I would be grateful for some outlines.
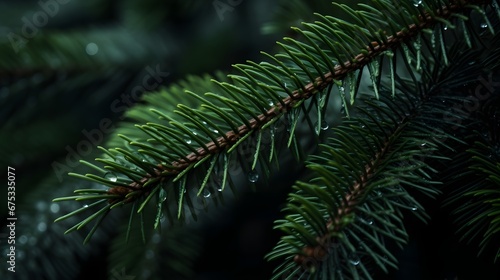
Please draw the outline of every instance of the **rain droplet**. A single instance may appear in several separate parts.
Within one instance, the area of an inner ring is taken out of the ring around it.
[[[475,63],[475,61],[471,61],[467,64],[470,65],[476,64]]]
[[[19,238],[19,242],[22,244],[23,244],[27,243],[28,239],[29,238],[25,235],[23,235]]]
[[[483,29],[488,28],[488,25],[485,23],[481,23],[480,27]]]
[[[47,224],[44,222],[40,222],[37,226],[38,231],[43,232],[47,229]]]
[[[216,189],[218,192],[222,192],[223,191],[223,187],[221,179],[217,178],[215,181]]]
[[[417,211],[418,209],[418,208],[414,206],[414,207],[411,208],[412,211]]]
[[[145,256],[146,254],[146,259],[152,259],[154,256],[154,252],[151,250],[147,250]]]
[[[365,125],[361,125],[361,128],[365,128],[366,126]]]
[[[428,144],[424,143],[423,143],[419,146],[424,147]]]
[[[90,207],[87,205],[82,206],[85,208],[86,208]]]
[[[86,45],[86,49],[85,49],[87,54],[91,56],[92,56],[98,53],[99,47],[98,49],[98,45],[92,42],[93,43],[89,43]]]
[[[416,8],[417,7],[422,4],[422,0],[413,0],[413,4]]]
[[[115,174],[112,172],[107,172],[104,177],[109,180],[113,182],[116,182],[117,181],[117,177],[116,174]]]
[[[322,120],[320,126],[320,130],[326,131],[329,127],[328,121],[327,123],[325,120]],[[315,123],[316,130],[317,130],[318,124],[318,122]],[[317,132],[318,135],[319,133],[319,131],[315,131]]]
[[[211,194],[206,188],[203,192],[203,196],[206,198],[208,198],[212,195]]]
[[[59,211],[60,207],[57,203],[52,203],[50,207],[50,211],[53,213],[57,213]]]
[[[372,225],[373,223],[373,219],[369,218],[365,219],[364,218],[360,218],[361,222],[366,223],[364,224]]]
[[[445,31],[448,30],[448,26],[444,26],[444,28],[443,28]]]
[[[349,256],[349,263],[356,266],[357,265],[360,263],[360,260],[357,254],[355,253],[351,253]]]
[[[320,128],[322,129],[320,130],[327,130],[329,127],[328,121],[327,123],[325,120],[322,120]]]
[[[273,100],[269,99],[266,101],[268,101],[268,105],[271,106],[275,105],[274,104]]]
[[[259,178],[259,174],[257,173],[258,172],[252,171],[248,173],[248,180],[253,183],[257,182]]]
[[[157,233],[153,235],[152,238],[152,242],[156,244],[160,243],[161,239],[161,238],[160,234]]]

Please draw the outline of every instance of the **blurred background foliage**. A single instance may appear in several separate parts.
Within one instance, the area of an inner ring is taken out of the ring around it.
[[[53,219],[78,207],[70,203],[55,204],[50,201],[90,184],[79,180],[74,180],[62,173],[72,172],[85,173],[86,166],[67,163],[77,161],[70,155],[87,136],[82,132],[98,129],[103,119],[109,119],[113,128],[123,117],[124,110],[112,109],[115,102],[126,103],[122,97],[130,93],[152,69],[166,74],[154,91],[179,81],[189,75],[213,74],[217,71],[231,71],[230,65],[250,60],[261,61],[259,51],[274,52],[275,41],[289,35],[290,27],[306,20],[314,20],[313,11],[338,16],[328,1],[306,1],[260,0],[224,1],[238,4],[219,15],[213,1],[179,0],[172,1],[140,0],[43,0],[39,1],[17,0],[2,0],[0,4],[0,161],[2,168],[9,166],[16,168],[16,213],[18,220],[16,230],[17,274],[7,273],[4,263],[0,272],[0,279],[115,279],[268,279],[274,266],[263,261],[263,257],[277,243],[279,233],[272,230],[272,222],[277,219],[286,194],[278,188],[264,192],[243,194],[236,204],[185,230],[177,229],[163,233],[160,247],[157,233],[148,232],[149,240],[145,246],[134,231],[128,245],[124,243],[123,218],[118,212],[109,216],[88,245],[82,245],[84,233],[74,232],[66,236],[62,233],[77,219],[54,224]],[[409,254],[402,266],[406,276],[430,267],[418,267],[417,254]],[[2,218],[0,236],[2,257],[6,255],[6,207],[2,206],[0,212]],[[101,153],[94,147],[81,159],[91,160]],[[296,179],[292,176],[284,176],[279,183],[286,187]],[[97,144],[102,146],[112,133],[104,134]],[[1,201],[6,201],[6,191],[1,191]],[[353,5],[359,1],[337,1]]]

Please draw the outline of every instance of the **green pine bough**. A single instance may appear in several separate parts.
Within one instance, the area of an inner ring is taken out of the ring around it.
[[[402,247],[409,239],[403,223],[405,215],[412,214],[425,222],[429,218],[415,194],[434,199],[454,183],[472,180],[450,196],[445,206],[452,207],[464,237],[480,238],[481,252],[500,232],[499,157],[498,98],[491,94],[484,98],[490,104],[488,113],[495,121],[486,132],[487,137],[474,136],[480,120],[475,114],[465,115],[449,107],[454,102],[463,102],[470,97],[462,88],[476,84],[479,75],[488,75],[498,70],[500,45],[498,37],[500,14],[498,1],[450,0],[405,1],[375,0],[369,5],[360,4],[357,11],[343,4],[333,4],[347,17],[342,19],[316,13],[317,21],[295,28],[297,39],[287,38],[278,43],[283,51],[274,55],[263,53],[267,61],[233,65],[238,74],[190,78],[161,92],[144,96],[146,105],[139,105],[127,112],[128,121],[122,123],[115,138],[108,142],[110,149],[101,148],[104,155],[94,163],[81,161],[95,170],[94,174],[69,174],[104,185],[104,189],[80,189],[72,196],[57,198],[53,201],[75,200],[87,203],[82,208],[59,217],[56,222],[87,211],[91,214],[65,232],[70,232],[93,224],[84,242],[88,242],[109,211],[131,204],[129,232],[138,213],[143,228],[143,213],[150,203],[156,209],[153,228],[159,228],[164,212],[171,224],[196,218],[196,202],[193,197],[207,196],[238,189],[237,175],[231,172],[235,164],[247,174],[251,183],[271,178],[281,155],[288,153],[307,166],[312,175],[295,183],[290,192],[283,219],[276,221],[276,228],[283,232],[282,239],[265,258],[279,262],[272,279],[371,279],[373,268],[385,271],[397,267],[397,259],[387,245],[392,244]],[[332,113],[328,102],[337,98],[341,101],[345,117],[340,125],[330,128],[325,116]],[[318,151],[308,155],[304,152],[300,128],[318,144]],[[361,93],[364,72],[369,72],[371,96]],[[251,147],[244,156],[239,149],[246,145]],[[327,130],[333,134],[328,138],[321,137]],[[286,124],[286,130],[278,130],[278,124]],[[471,209],[482,214],[469,215]],[[446,164],[454,168],[443,170]]]

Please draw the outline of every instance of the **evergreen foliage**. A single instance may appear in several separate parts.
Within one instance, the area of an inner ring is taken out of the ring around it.
[[[166,271],[176,279],[191,279],[200,244],[196,221],[230,204],[249,187],[258,192],[275,187],[275,177],[292,163],[306,169],[287,191],[287,200],[274,227],[280,234],[280,240],[264,258],[276,267],[270,279],[372,279],[399,269],[398,255],[412,237],[407,221],[429,222],[433,217],[425,208],[432,204],[449,210],[456,223],[456,231],[463,239],[477,244],[477,252],[496,262],[500,255],[499,237],[500,225],[500,122],[498,88],[500,57],[500,10],[498,0],[432,0],[412,1],[374,0],[356,7],[333,3],[333,10],[340,11],[342,18],[318,11],[311,20],[293,28],[294,34],[277,43],[280,49],[276,54],[262,53],[262,62],[235,63],[229,74],[188,76],[181,82],[145,95],[141,103],[127,110],[115,133],[100,150],[95,161],[81,160],[87,170],[68,174],[86,182],[71,195],[60,195],[52,201],[74,207],[56,219],[55,223],[72,221],[65,232],[79,236],[84,231],[83,242],[92,247],[95,235],[106,233],[105,220],[123,220],[112,246],[112,265],[130,267],[137,276],[146,268],[149,274],[141,274],[144,279],[154,279],[162,269],[150,257],[137,261],[128,251],[152,252],[165,256]],[[287,11],[302,11],[303,1],[290,1]],[[271,33],[282,29],[278,23],[264,28]],[[192,243],[179,238],[189,233]]]
[[[390,1],[373,1],[372,6],[361,5],[357,11],[345,4],[336,7],[351,17],[347,20],[318,14],[315,23],[303,23],[302,29],[294,28],[301,39],[285,38],[280,53],[274,55],[264,54],[268,61],[233,65],[237,73],[202,86],[189,81],[184,92],[177,87],[146,99],[146,105],[132,110],[129,116],[137,124],[134,132],[128,124],[118,131],[125,143],[110,149],[103,149],[104,157],[96,159],[103,167],[84,162],[95,169],[95,174],[69,174],[101,184],[109,189],[80,189],[75,195],[54,200],[94,201],[89,207],[97,207],[89,217],[70,228],[68,233],[95,221],[85,241],[89,240],[107,213],[116,208],[132,203],[131,222],[136,211],[144,219],[154,219],[154,228],[158,228],[164,212],[171,224],[196,217],[196,203],[191,200],[190,193],[206,197],[218,195],[230,185],[234,191],[236,177],[228,169],[235,159],[252,182],[269,179],[273,173],[272,165],[278,164],[278,150],[275,142],[277,121],[287,119],[286,145],[299,163],[306,158],[297,130],[299,126],[307,126],[311,135],[319,134],[329,126],[326,120],[328,98],[338,94],[347,119],[332,130],[333,136],[319,145],[320,151],[308,156],[307,167],[313,172],[306,181],[298,181],[290,193],[284,219],[276,221],[276,228],[284,232],[282,239],[268,256],[269,260],[282,259],[273,279],[296,277],[302,279],[371,278],[373,266],[386,271],[390,267],[397,267],[397,260],[385,245],[391,242],[402,248],[408,238],[403,221],[408,209],[424,221],[429,218],[412,192],[419,191],[431,199],[440,193],[435,173],[440,172],[432,166],[450,160],[445,150],[455,151],[456,144],[447,144],[446,140],[464,143],[449,127],[459,126],[467,136],[477,123],[457,125],[463,116],[448,110],[447,100],[464,100],[468,95],[459,94],[461,87],[483,71],[487,74],[498,69],[496,26],[499,20],[495,7],[472,1],[438,1],[402,2],[396,5]],[[472,154],[464,172],[457,173],[456,179],[469,172],[483,179],[456,195],[456,200],[472,196],[479,201],[458,208],[457,213],[466,213],[464,238],[485,231],[481,245],[483,249],[498,230],[498,165],[480,150],[489,150],[485,143],[475,142],[467,154]],[[369,70],[374,99],[359,97],[360,77],[365,67]],[[249,141],[255,144],[250,158],[237,157],[238,147]],[[156,205],[157,213],[143,217],[143,211],[151,204]],[[82,208],[56,219],[61,220],[87,209]],[[270,148],[264,149],[263,138],[269,138]],[[477,22],[484,22],[486,31],[477,28]],[[464,57],[479,60],[471,65]],[[442,119],[449,114],[457,117],[450,120]],[[355,111],[355,117],[349,115],[350,107]]]

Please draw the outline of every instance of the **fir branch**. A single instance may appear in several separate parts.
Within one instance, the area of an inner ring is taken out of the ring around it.
[[[387,90],[383,90],[380,101],[374,101],[362,106],[363,116],[351,119],[334,130],[337,136],[323,146],[325,151],[321,154],[313,157],[308,167],[315,172],[316,177],[308,182],[297,182],[286,210],[290,213],[285,220],[279,221],[277,227],[288,234],[267,257],[269,260],[286,257],[285,263],[275,273],[274,279],[290,274],[295,275],[342,275],[362,273],[369,279],[368,269],[366,265],[368,257],[386,272],[386,266],[396,267],[396,259],[382,244],[391,240],[400,245],[405,243],[407,236],[402,223],[402,210],[409,210],[423,221],[427,218],[422,207],[409,193],[411,188],[434,198],[439,192],[432,186],[439,183],[430,181],[428,173],[434,171],[428,164],[423,162],[422,154],[426,154],[426,160],[434,158],[444,160],[436,151],[444,146],[440,141],[432,142],[413,131],[444,130],[428,125],[423,116],[437,120],[445,108],[438,109],[435,99],[425,95],[418,99],[405,99],[400,97],[395,101],[389,100]],[[361,237],[368,243],[359,249],[362,253],[358,253],[353,243],[359,241]],[[433,136],[443,139],[450,137],[447,133],[442,132]],[[401,104],[411,104],[411,111],[406,111]],[[316,209],[314,213],[309,212],[313,204]],[[363,260],[359,254],[366,255]]]
[[[183,158],[171,163],[168,167],[159,164],[153,174],[148,174],[138,182],[134,182],[130,184],[130,189],[139,189],[152,177],[156,177],[171,176],[180,173],[191,165],[203,160],[207,156],[219,153],[225,149],[237,143],[243,137],[249,133],[260,129],[265,125],[278,116],[290,111],[298,102],[308,99],[318,92],[322,91],[329,86],[336,80],[342,80],[347,75],[359,69],[361,69],[382,53],[390,49],[395,49],[404,42],[413,38],[417,35],[424,29],[431,27],[438,22],[450,18],[453,14],[462,12],[471,8],[466,5],[477,4],[483,4],[490,1],[451,1],[450,5],[445,5],[436,10],[431,13],[427,11],[420,11],[421,15],[418,16],[418,24],[411,24],[404,29],[399,31],[395,34],[378,41],[374,41],[360,53],[350,60],[334,66],[334,72],[329,72],[320,77],[315,78],[315,81],[305,85],[303,89],[293,91],[292,95],[285,98],[264,113],[257,116],[257,118],[249,119],[248,124],[242,125],[237,128],[237,132],[229,131],[223,136],[219,137],[216,141],[209,142]],[[338,7],[346,9],[344,5]]]
[[[169,126],[153,123],[137,127],[150,137],[146,143],[122,135],[127,145],[139,147],[138,152],[148,156],[149,160],[142,160],[132,152],[120,148],[104,150],[107,158],[98,160],[107,165],[106,169],[120,173],[126,177],[113,176],[114,180],[103,183],[110,186],[107,197],[111,206],[101,209],[99,213],[106,213],[112,208],[144,198],[139,213],[160,189],[181,180],[202,164],[206,167],[198,194],[202,192],[219,159],[219,154],[233,151],[235,147],[246,141],[253,132],[259,131],[259,135],[281,116],[286,115],[292,120],[288,145],[295,155],[301,155],[294,132],[298,121],[298,111],[302,110],[308,114],[303,102],[346,78],[371,63],[370,71],[375,94],[378,98],[381,67],[379,61],[382,54],[408,48],[405,44],[438,23],[449,23],[452,16],[467,12],[486,1],[450,1],[446,3],[427,1],[421,5],[406,3],[394,6],[392,1],[378,1],[373,2],[388,13],[374,14],[372,8],[362,6],[366,10],[357,12],[344,5],[336,5],[363,27],[347,23],[343,20],[319,15],[321,20],[314,24],[304,24],[308,30],[298,30],[309,44],[286,38],[287,44],[279,43],[285,52],[274,56],[264,54],[277,64],[268,63],[241,65],[234,65],[244,76],[227,76],[233,79],[233,84],[214,81],[227,95],[206,93],[204,97],[189,91],[185,93],[210,108],[211,112],[217,112],[217,103],[226,107],[216,116],[210,115],[201,109],[178,105],[175,118],[168,112],[153,110],[160,118],[169,122]],[[179,134],[187,133],[200,147],[195,148],[190,144],[179,140]],[[296,89],[292,91],[281,83],[285,80],[295,83]],[[359,85],[359,77],[357,82],[349,82],[355,85],[350,97],[355,98]],[[251,169],[255,168],[261,151],[257,148]],[[277,90],[284,89],[289,96],[278,99]],[[274,100],[272,108],[265,108],[268,96]],[[101,181],[97,175],[86,174],[88,180]],[[441,37],[442,56],[446,58],[446,49]],[[198,135],[191,131],[193,127],[202,131],[204,135]],[[221,122],[216,121],[224,112],[228,117]],[[421,52],[417,51],[417,61],[423,60]],[[98,217],[94,214],[84,224]],[[327,107],[318,106],[318,113]],[[388,36],[386,29],[392,30],[393,34]],[[411,78],[416,81],[415,75],[410,71]],[[396,75],[391,71],[393,84]],[[327,38],[331,36],[341,42]],[[387,56],[395,60],[395,55]],[[181,119],[186,120],[186,124],[181,123]],[[344,105],[348,101],[343,97]],[[155,148],[156,143],[162,148]],[[410,57],[405,50],[405,56]],[[331,58],[337,59],[332,63]]]

